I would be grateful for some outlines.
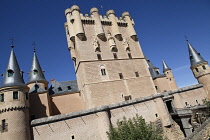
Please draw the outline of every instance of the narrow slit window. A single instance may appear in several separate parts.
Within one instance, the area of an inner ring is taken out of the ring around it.
[[[129,60],[130,59],[132,59],[132,57],[131,53],[128,53]]]
[[[137,72],[135,72],[136,77],[140,77],[139,76],[138,70]]]
[[[17,92],[13,92],[13,99],[18,99],[18,92],[16,91]]]
[[[76,139],[75,138],[74,135],[71,136],[72,140]]]
[[[156,70],[156,74],[160,74],[158,70]]]
[[[156,112],[155,116],[158,117],[158,114]]]
[[[155,86],[155,89],[158,90],[158,88],[159,87]]]
[[[26,100],[28,100],[28,92],[26,92]]]
[[[8,77],[12,77],[14,73],[14,71],[12,70],[8,70]]]
[[[123,79],[123,75],[124,74],[120,73],[119,74],[120,79]]]
[[[98,60],[102,60],[101,54],[97,54],[97,56]]]
[[[3,102],[4,102],[4,94],[0,94],[0,101]]]
[[[118,57],[116,53],[113,53],[114,59],[118,59]]]
[[[203,70],[206,70],[206,67],[204,65],[202,66]]]

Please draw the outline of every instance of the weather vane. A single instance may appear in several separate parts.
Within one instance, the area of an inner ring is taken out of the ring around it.
[[[34,48],[34,52],[36,52],[35,43],[34,41],[32,44],[32,45]]]
[[[186,35],[185,34],[185,38],[188,43],[188,39]]]

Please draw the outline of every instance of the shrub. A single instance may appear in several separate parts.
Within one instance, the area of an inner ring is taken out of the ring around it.
[[[153,125],[152,123],[148,124],[147,124],[143,118],[143,117],[136,115],[136,117],[134,117],[131,119],[127,119],[124,117],[122,121],[119,121],[118,119],[117,126],[115,129],[111,124],[109,132],[107,132],[107,133],[109,140],[163,140],[163,136],[162,135],[163,133],[162,128],[158,128]]]

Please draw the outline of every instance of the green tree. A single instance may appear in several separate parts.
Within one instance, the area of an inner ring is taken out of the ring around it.
[[[127,119],[124,117],[122,121],[120,121],[118,120],[116,129],[111,125],[109,132],[107,132],[107,133],[109,140],[163,140],[163,136],[162,135],[163,133],[162,128],[158,128],[153,125],[152,123],[148,124],[147,124],[143,118],[143,117],[136,115],[136,117],[134,117],[131,119]]]

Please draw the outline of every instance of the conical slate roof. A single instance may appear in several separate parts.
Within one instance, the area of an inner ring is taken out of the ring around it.
[[[168,71],[166,70],[171,70],[171,68],[169,68],[169,67],[162,58],[163,68],[163,72]]]
[[[29,73],[28,82],[28,83],[40,81],[46,81],[45,76],[44,78],[44,74],[42,70],[38,60],[35,51],[34,53],[31,69]]]
[[[23,79],[22,74],[23,73],[20,69],[18,63],[13,49],[12,49],[9,60],[8,65],[4,74],[3,73],[3,77],[2,86],[0,87],[5,87],[20,86],[26,86]],[[14,47],[13,45],[12,47]]]
[[[206,61],[201,57],[200,53],[197,52],[188,41],[188,48],[189,54],[191,65],[192,66],[196,65],[200,63],[206,62],[208,61]]]
[[[155,67],[150,61],[151,60],[147,59],[146,55],[145,58],[149,67],[149,70],[151,75],[153,79],[159,77],[166,76],[160,73],[159,72],[159,68]]]

